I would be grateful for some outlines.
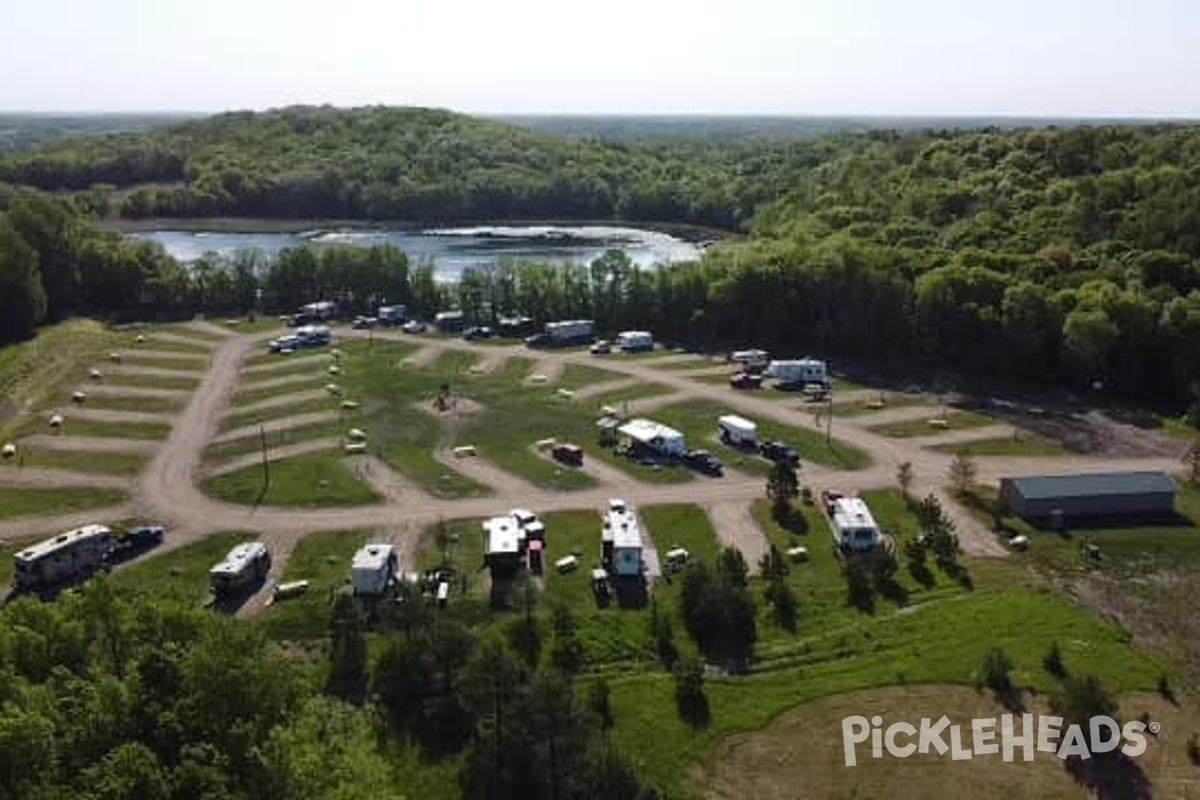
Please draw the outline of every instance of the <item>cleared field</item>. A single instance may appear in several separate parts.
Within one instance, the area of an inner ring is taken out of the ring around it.
[[[326,395],[319,398],[303,399],[295,403],[256,410],[244,411],[228,414],[221,419],[218,432],[225,432],[245,427],[266,423],[293,415],[326,410],[339,410],[340,399]],[[351,425],[356,416],[361,416],[361,412],[346,412],[345,416]]]
[[[569,363],[565,367],[560,377],[552,383],[553,387],[574,390],[615,380],[625,377],[621,374],[598,367]]]
[[[917,395],[881,391],[877,396],[864,400],[849,402],[838,402],[836,391],[834,395],[834,415],[840,417],[856,417],[892,409],[912,407],[931,404],[927,398]],[[936,406],[930,405],[930,418],[937,416],[938,411]]]
[[[114,585],[123,590],[159,598],[168,597],[190,603],[202,603],[208,599],[209,570],[225,556],[237,544],[257,540],[257,534],[250,532],[220,532],[208,535],[196,542],[161,554],[151,554],[116,570],[111,579]],[[169,530],[166,534],[168,540],[171,535]]]
[[[127,494],[117,490],[82,487],[44,489],[24,487],[10,487],[0,486],[0,520],[37,515],[55,516],[95,508],[102,508],[120,503],[127,499]]]
[[[202,485],[203,491],[215,498],[234,503],[277,506],[321,507],[363,505],[378,502],[380,498],[369,485],[353,474],[340,453],[318,453],[271,462],[267,490],[263,493],[264,473],[262,467],[258,465],[209,478]]]
[[[170,413],[180,410],[186,401],[182,398],[171,396],[156,396],[139,394],[122,395],[113,393],[91,393],[85,385],[80,388],[87,394],[86,407],[99,409],[148,413]],[[65,408],[72,403],[69,393],[57,401],[58,407]]]
[[[191,357],[167,357],[156,352],[152,357],[150,354],[137,351],[133,351],[122,354],[121,366],[147,367],[161,369],[201,373],[209,367],[206,359]]]
[[[345,432],[337,422],[327,422],[318,424],[286,429],[266,431],[266,445],[269,453],[273,449],[315,439],[343,436]],[[209,464],[218,463],[261,450],[263,446],[262,436],[253,435],[211,445],[205,450],[204,461]]]
[[[721,547],[707,516],[699,506],[684,504],[669,504],[643,507],[637,510],[659,554],[660,561],[665,558],[665,552],[676,547],[682,547],[689,551],[691,557],[712,566]]]
[[[106,385],[119,386],[128,386],[160,389],[193,391],[199,386],[201,379],[198,373],[195,377],[179,375],[129,374],[106,373],[104,380]]]
[[[287,377],[295,379],[276,384],[258,386],[254,384],[244,384],[231,396],[229,404],[231,409],[237,409],[291,393],[305,392],[315,389],[319,389],[330,383],[344,384],[344,378],[340,377],[335,379],[319,370],[299,372]],[[271,376],[279,379],[285,376]],[[308,372],[307,379],[304,372]]]
[[[170,431],[170,425],[159,423],[150,423],[110,422],[76,418],[72,417],[70,409],[64,409],[61,413],[66,419],[60,430],[63,434],[71,436],[105,437],[144,440],[158,440],[166,438]],[[20,435],[38,434],[52,431],[48,426],[49,412],[36,418],[28,417],[17,429]]]
[[[290,554],[278,583],[307,579],[311,584],[305,594],[269,604],[256,618],[272,639],[284,641],[320,639],[328,634],[334,592],[345,587],[349,581],[351,560],[354,552],[372,537],[365,531],[330,531],[311,534],[300,540]]]
[[[19,452],[19,457],[15,461],[7,460],[0,462],[0,476],[11,470],[18,470],[23,467],[65,470],[103,474],[137,475],[149,460],[148,456],[136,453],[114,452],[78,452],[62,450],[34,448],[21,446]]]
[[[962,430],[996,424],[996,419],[977,412],[962,410],[954,410],[944,413],[937,409],[931,409],[929,417],[873,426],[869,430],[881,435],[896,438],[907,438],[930,435],[947,431]],[[934,427],[929,424],[932,419],[944,420],[945,425]]]

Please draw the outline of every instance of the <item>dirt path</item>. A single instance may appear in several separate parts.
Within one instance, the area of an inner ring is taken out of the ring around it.
[[[138,507],[132,503],[127,502],[121,504],[55,516],[43,516],[21,517],[0,521],[0,541],[38,536],[47,536],[84,525],[93,523],[97,520],[116,520],[132,518],[138,514]],[[5,553],[0,552],[0,557],[8,557]]]
[[[870,428],[889,424],[928,420],[938,418],[942,415],[942,409],[938,407],[920,406],[903,406],[896,408],[888,408],[843,419],[844,424],[865,428]],[[937,431],[932,426],[930,431]]]
[[[692,395],[684,390],[629,400],[622,403],[623,411],[629,415],[642,415],[649,414],[657,410],[694,399]]]
[[[573,395],[576,400],[588,399],[622,391],[641,385],[642,381],[636,378],[618,378],[616,379],[593,384],[574,390]]]
[[[291,458],[337,449],[342,441],[335,437],[325,437],[271,448],[269,454],[270,462],[273,463]],[[262,464],[262,456],[260,452],[255,452],[213,465],[205,465],[200,468],[198,475],[209,478]]]
[[[751,515],[751,507],[749,503],[734,503],[706,504],[705,511],[722,545],[738,549],[744,557],[752,572],[757,573],[757,566],[761,558],[768,552],[769,544],[760,527]]]
[[[386,500],[390,504],[397,505],[409,501],[416,495],[425,495],[420,489],[405,477],[391,468],[388,464],[375,456],[359,455],[348,459],[349,465],[356,475]]]
[[[545,377],[545,383],[555,383],[560,379],[565,367],[565,362],[558,360],[552,360],[540,359],[534,363],[529,373],[524,382],[528,384],[535,384],[539,381],[532,380],[534,375],[541,375]]]
[[[23,439],[23,443],[29,447],[80,452],[90,452],[101,453],[110,452],[152,454],[159,449],[160,444],[154,441],[129,439],[110,437],[98,437],[45,434],[37,434]]]
[[[531,446],[530,451],[540,458],[556,465],[563,469],[576,469],[596,480],[599,485],[616,489],[637,484],[637,480],[632,476],[616,468],[597,458],[585,458],[583,465],[577,468],[564,466],[558,463],[549,452],[539,450],[536,446]]]
[[[485,355],[473,364],[467,369],[467,373],[471,375],[486,375],[500,370],[510,357],[507,351],[502,351]]]
[[[258,435],[263,428],[270,433],[324,423],[335,422],[340,418],[338,412],[331,410],[292,415],[278,420],[273,420],[260,424],[251,425],[227,431],[211,439],[212,444],[219,444],[244,438],[250,436]]]
[[[401,367],[412,368],[419,368],[427,366],[431,364],[438,359],[442,352],[442,348],[438,347],[430,347],[427,342],[422,342],[423,346],[403,359],[400,363]]]
[[[224,339],[231,338],[239,334],[230,329],[207,320],[199,319],[194,319],[182,324],[182,327],[188,328],[194,330],[200,334],[206,334]]]

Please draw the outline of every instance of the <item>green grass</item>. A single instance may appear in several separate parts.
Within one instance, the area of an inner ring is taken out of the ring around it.
[[[149,357],[142,355],[137,351],[122,354],[122,365],[180,371],[200,374],[207,370],[209,363],[207,358],[177,357]]]
[[[272,462],[270,466],[270,483],[267,491],[260,501],[262,505],[275,506],[324,507],[361,505],[377,502],[380,498],[370,487],[351,472],[340,453],[324,452]],[[202,489],[212,497],[233,503],[252,504],[258,501],[263,482],[263,471],[261,465],[255,465],[210,478],[203,483]]]
[[[98,409],[147,413],[170,413],[180,410],[186,401],[182,398],[171,396],[99,394],[90,392],[86,386],[80,388],[87,393],[86,407]],[[69,406],[71,402],[70,393],[62,395],[54,404],[61,408]]]
[[[556,389],[560,388],[570,390],[575,390],[595,385],[625,378],[625,375],[601,368],[572,363],[566,364],[560,377],[549,385]]]
[[[319,371],[314,369],[311,375],[311,382],[298,381],[278,386],[257,387],[253,384],[243,384],[230,399],[229,403],[230,409],[237,409],[288,394],[304,392],[322,388],[331,383],[335,383],[344,387],[344,376],[329,376]],[[344,395],[338,402],[348,395]],[[330,395],[331,401],[334,396]]]
[[[307,535],[298,542],[288,559],[278,583],[300,580],[311,581],[307,592],[299,596],[271,603],[257,618],[271,638],[277,640],[315,640],[328,636],[333,593],[349,583],[352,554],[371,537],[367,531],[326,531]]]
[[[594,403],[597,409],[607,405],[622,412],[625,403],[671,393],[674,390],[660,384],[644,383],[589,398],[588,402]]]
[[[712,565],[720,549],[720,545],[708,517],[699,506],[685,504],[670,504],[643,507],[637,510],[659,554],[660,562],[664,560],[666,552],[675,547],[682,547],[689,551],[691,557]]]
[[[767,460],[723,444],[716,436],[718,417],[731,412],[729,408],[713,401],[689,401],[659,409],[652,415],[656,420],[675,428],[684,433],[690,448],[702,448],[711,450],[729,466],[756,475],[766,475],[771,465]],[[785,442],[795,447],[800,454],[802,462],[810,462],[838,469],[849,470],[862,469],[870,465],[870,457],[866,453],[834,437],[830,446],[822,433],[805,428],[784,426],[769,420],[754,420],[758,426],[758,437],[760,441],[773,439]]]
[[[265,315],[252,318],[247,317],[243,318],[233,317],[214,318],[207,321],[236,333],[260,333],[277,331],[281,333],[286,330],[286,325],[276,316]],[[217,336],[213,336],[213,340],[219,340]]]
[[[44,406],[48,399],[69,392],[86,377],[89,368],[100,364],[108,351],[114,348],[122,337],[98,323],[88,320],[73,320],[41,328],[32,340],[0,348],[0,433],[17,422],[16,409]]]
[[[140,472],[150,458],[144,454],[112,451],[103,453],[87,451],[58,450],[47,448],[33,448],[19,444],[18,459],[0,461],[0,476],[7,470],[17,470],[23,467],[45,469],[57,469],[88,473],[112,474],[133,476]]]
[[[76,488],[41,488],[0,486],[0,520],[31,516],[56,516],[96,508],[101,508],[121,503],[127,499],[126,493],[118,490],[82,487]]]
[[[931,408],[929,416],[907,421],[883,424],[871,427],[870,430],[880,435],[896,438],[906,438],[935,435],[949,431],[963,430],[996,424],[998,420],[977,412],[962,410],[951,410],[943,414],[941,410]],[[929,419],[945,419],[947,426],[936,428],[929,425]]]
[[[135,374],[106,374],[104,379],[106,384],[116,386],[130,386],[159,389],[193,391],[198,387],[201,381],[200,376]]]
[[[323,438],[339,436],[343,434],[342,425],[335,421],[331,421],[286,429],[268,430],[266,436],[268,452],[292,444]],[[208,464],[218,464],[262,449],[262,439],[258,433],[248,436],[210,445],[205,449],[204,461]],[[347,425],[351,418],[347,416]]]
[[[218,428],[219,432],[225,432],[245,427],[267,423],[298,414],[330,410],[339,411],[340,399],[326,395],[321,397],[304,400],[286,405],[255,410],[243,411],[225,415],[221,420]],[[348,420],[359,412],[344,412]]]
[[[990,438],[954,444],[935,445],[931,449],[941,453],[952,454],[962,453],[972,456],[1057,456],[1064,455],[1068,452],[1062,443],[1031,431],[1017,430],[1014,436]]]
[[[110,422],[85,419],[73,418],[70,409],[65,409],[62,413],[66,420],[60,429],[61,435],[134,439],[139,440],[160,440],[166,438],[171,429],[170,425],[163,423]],[[47,423],[49,413],[35,417],[27,417],[17,430],[22,435],[39,434],[52,432]]]
[[[547,605],[564,602],[576,615],[585,617],[597,610],[590,582],[590,570],[601,565],[601,518],[598,510],[577,510],[551,513],[543,516],[546,528],[544,595]],[[580,568],[561,575],[553,567],[554,561],[574,552],[580,553]]]
[[[159,554],[151,554],[119,568],[113,574],[112,580],[115,586],[128,591],[156,598],[172,598],[186,602],[202,603],[208,599],[209,581],[209,570],[239,543],[256,540],[258,534],[247,532],[220,532],[207,535],[197,542]],[[169,529],[164,536],[169,540],[172,534]]]
[[[256,371],[244,371],[239,374],[238,390],[252,390],[257,384],[275,380],[287,376],[306,374],[316,377],[325,375],[329,380],[334,378],[328,374],[328,367],[336,362],[331,359],[306,362],[298,361],[281,361],[275,366],[268,370]]]
[[[929,400],[919,395],[880,391],[878,395],[865,401],[837,402],[837,393],[833,393],[834,401],[834,414],[838,417],[855,417],[879,413],[893,409],[913,407],[921,405],[929,405]],[[936,416],[938,412],[936,406],[930,405],[930,417]],[[883,398],[884,405],[880,408],[872,407],[871,403],[877,402]]]

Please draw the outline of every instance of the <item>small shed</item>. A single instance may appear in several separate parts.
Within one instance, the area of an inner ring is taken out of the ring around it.
[[[1160,516],[1172,514],[1174,507],[1174,499],[1179,487],[1166,472],[1123,472],[1002,478],[1000,482],[1000,497],[1012,512],[1027,519],[1110,517],[1147,515]]]

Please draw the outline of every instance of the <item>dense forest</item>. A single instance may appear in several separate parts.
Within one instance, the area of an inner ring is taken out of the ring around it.
[[[905,132],[880,130],[800,141],[709,140],[644,144],[561,138],[445,112],[407,109],[292,108],[261,114],[229,114],[145,133],[73,140],[0,159],[0,175],[15,186],[0,191],[0,301],[0,338],[26,336],[39,322],[79,312],[126,318],[147,314],[285,310],[314,297],[330,297],[362,309],[381,299],[410,303],[422,314],[455,304],[482,322],[513,312],[535,317],[592,316],[607,328],[650,327],[662,337],[713,345],[751,343],[884,365],[900,373],[947,370],[1046,386],[1102,387],[1116,396],[1169,409],[1200,408],[1200,179],[1200,129],[1186,126],[1082,126],[1063,129]],[[436,285],[429,265],[411,265],[399,250],[289,250],[270,263],[255,254],[207,258],[185,271],[155,248],[96,232],[88,219],[116,211],[126,214],[250,214],[283,217],[385,217],[447,221],[464,218],[628,219],[704,223],[736,232],[694,264],[640,271],[617,253],[572,269],[517,263],[465,274],[458,286]]]
[[[580,800],[593,797],[652,798],[608,743],[607,692],[604,684],[573,677],[572,671],[523,657],[502,637],[474,639],[466,627],[416,601],[374,627],[389,628],[376,660],[368,662],[366,624],[356,599],[340,594],[332,609],[328,654],[312,663],[287,657],[264,637],[261,628],[190,605],[119,591],[101,577],[48,603],[25,597],[0,609],[0,796],[14,800],[206,800],[336,800],[410,797],[394,773],[395,754],[411,746],[428,757],[459,757],[458,783],[464,798],[511,797]]]

